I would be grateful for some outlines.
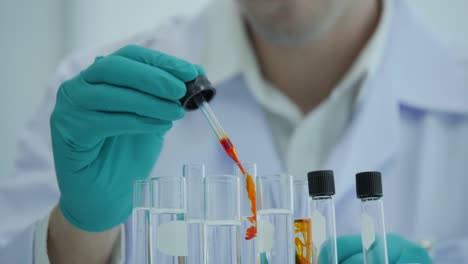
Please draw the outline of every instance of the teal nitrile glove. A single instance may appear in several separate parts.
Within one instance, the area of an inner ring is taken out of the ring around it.
[[[94,232],[107,230],[125,221],[132,212],[132,190],[134,181],[145,178],[149,175],[162,147],[165,133],[172,127],[172,121],[180,119],[184,116],[184,111],[178,100],[184,96],[186,91],[185,82],[195,79],[201,69],[194,65],[166,54],[136,46],[127,46],[108,56],[97,58],[91,66],[72,79],[63,83],[58,91],[56,104],[50,120],[55,168],[61,195],[59,205],[64,216],[73,225],[84,230]]]
[[[427,252],[419,246],[405,239],[398,235],[390,234],[387,237],[387,242],[388,260],[390,264],[417,263],[428,264],[433,263]],[[337,240],[338,262],[341,264],[360,264],[364,263],[362,248],[361,237],[358,235],[341,236]],[[328,248],[324,247],[320,253],[319,260],[319,264],[325,264],[328,257]],[[368,254],[373,254],[372,249]],[[367,264],[373,264],[372,262]]]

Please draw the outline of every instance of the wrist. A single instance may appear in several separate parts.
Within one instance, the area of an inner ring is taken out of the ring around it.
[[[119,226],[106,231],[93,233],[82,230],[69,223],[57,206],[52,211],[50,215],[47,242],[47,247],[50,263],[108,263],[111,257],[113,248],[119,236],[120,232]]]

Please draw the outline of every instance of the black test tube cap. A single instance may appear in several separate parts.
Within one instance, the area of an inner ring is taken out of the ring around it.
[[[376,197],[374,198],[382,197],[383,195],[382,180],[382,176],[380,172],[376,171],[369,171],[365,172],[361,172],[356,174],[356,190],[357,198],[361,199],[365,198],[369,198]]]
[[[322,170],[318,171],[313,171],[308,173],[309,196],[313,197],[322,196],[330,196],[335,194],[334,174],[332,170]]]
[[[185,110],[189,111],[196,110],[198,107],[194,99],[195,97],[200,95],[204,97],[204,99],[208,102],[212,100],[216,93],[215,89],[207,78],[207,77],[203,75],[199,75],[196,79],[185,83],[186,85],[186,92],[185,96],[180,99],[180,103],[181,103]]]

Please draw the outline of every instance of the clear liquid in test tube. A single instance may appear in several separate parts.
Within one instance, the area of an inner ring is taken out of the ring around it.
[[[187,230],[185,220],[186,209],[185,202],[185,179],[182,177],[177,177],[156,177],[151,179],[152,194],[151,199],[152,206],[150,210],[150,226],[151,254],[152,264],[185,264],[185,260],[187,255]]]
[[[151,204],[150,200],[151,194],[151,185],[149,180],[137,180],[133,186],[133,211],[132,215],[133,219],[132,246],[132,263],[150,264],[154,263],[151,258],[151,245],[150,230],[150,212]]]
[[[293,223],[293,195],[292,176],[285,174],[273,174],[275,175],[257,176],[257,219],[258,229],[257,236],[260,264],[293,264],[294,260]]]
[[[241,264],[240,245],[240,218],[239,177],[232,175],[211,175],[205,177],[205,245],[205,264]]]
[[[186,199],[187,211],[186,215],[187,231],[187,264],[204,264],[204,219],[205,215],[204,200],[204,188],[205,168],[203,164],[185,164],[183,168],[183,173],[186,183]]]

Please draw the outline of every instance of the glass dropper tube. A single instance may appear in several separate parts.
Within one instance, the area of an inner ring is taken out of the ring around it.
[[[210,106],[203,96],[202,95],[198,95],[193,98],[198,107],[198,108],[203,114],[209,123],[213,131],[220,140],[223,138],[227,137],[227,135],[214,113]]]

